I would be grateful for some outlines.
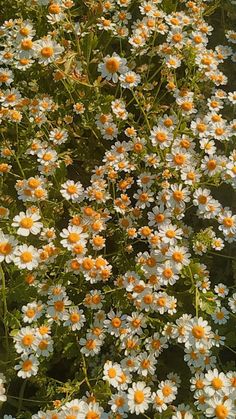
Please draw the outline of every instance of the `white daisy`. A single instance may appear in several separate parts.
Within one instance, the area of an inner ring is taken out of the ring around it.
[[[25,212],[20,212],[20,214],[14,217],[13,220],[12,226],[14,227],[18,227],[17,232],[19,235],[27,237],[30,233],[34,235],[38,235],[40,231],[43,226],[42,222],[37,221],[41,219],[41,217],[38,212],[33,212],[29,210],[28,210],[24,213]]]
[[[46,65],[56,60],[61,54],[64,50],[64,48],[60,45],[53,41],[50,36],[43,38],[36,42],[34,47],[35,49],[36,55],[40,64]]]
[[[14,236],[4,234],[1,229],[0,232],[0,263],[4,260],[7,262],[5,263],[10,263],[13,259],[13,255],[14,249],[15,249],[18,242],[17,241],[14,237]]]
[[[148,406],[151,401],[151,388],[146,386],[146,383],[142,381],[138,381],[137,383],[133,383],[131,388],[128,389],[128,401],[129,411],[138,415],[145,412],[148,408]]]
[[[84,190],[81,183],[80,182],[76,182],[76,183],[72,180],[67,180],[66,182],[61,185],[60,193],[62,194],[63,198],[65,198],[67,200],[72,200],[72,202],[80,202],[83,198],[83,194]]]
[[[28,378],[37,374],[38,370],[39,363],[38,359],[34,355],[30,355],[29,357],[26,355],[22,355],[22,359],[19,364],[14,367],[18,372],[17,375],[23,379]]]
[[[16,266],[21,269],[25,269],[32,270],[38,266],[39,262],[39,254],[36,248],[31,245],[29,246],[25,244],[22,244],[24,245],[17,246],[13,254],[13,261]]]
[[[124,88],[132,89],[132,88],[137,86],[140,83],[141,79],[140,75],[137,74],[133,71],[128,71],[127,73],[123,74],[121,74],[119,78],[121,86]]]
[[[126,72],[127,70],[126,63],[126,59],[122,58],[117,54],[115,52],[111,55],[113,56],[108,55],[103,59],[103,63],[98,64],[98,71],[101,72],[102,77],[108,79],[106,80],[111,80],[115,83],[117,83],[118,79],[118,73],[122,74]]]

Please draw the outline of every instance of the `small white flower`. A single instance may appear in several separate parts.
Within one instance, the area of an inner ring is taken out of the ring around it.
[[[46,65],[54,61],[61,55],[64,50],[64,48],[51,39],[52,38],[48,36],[36,42],[34,47],[36,52],[36,55],[40,64]]]
[[[66,182],[61,185],[60,193],[62,194],[63,198],[65,198],[67,200],[72,200],[72,202],[80,202],[83,198],[83,194],[84,190],[81,183],[79,182],[75,182],[71,180],[67,180]]]
[[[126,72],[127,70],[126,63],[126,59],[122,58],[117,54],[113,52],[112,56],[108,55],[103,59],[103,63],[98,64],[98,71],[101,72],[102,77],[108,79],[106,80],[111,80],[115,83],[117,83],[118,79],[118,73],[122,74]]]
[[[234,407],[233,406],[233,401],[229,399],[225,400],[225,401],[220,397],[215,396],[212,398],[207,399],[207,404],[204,410],[204,415],[205,413],[206,417],[221,418],[233,419],[235,418],[235,414],[236,412]]]
[[[132,89],[132,88],[137,86],[140,83],[141,79],[140,75],[137,74],[133,71],[128,71],[127,73],[120,75],[119,79],[120,81],[121,86],[124,88]]]
[[[36,248],[35,248],[31,245],[29,246],[25,244],[17,247],[16,248],[13,254],[13,261],[16,266],[21,269],[25,269],[32,270],[38,266],[39,262],[39,254]]]
[[[138,415],[145,412],[148,408],[148,406],[151,401],[151,391],[150,387],[146,387],[146,383],[142,381],[138,381],[137,383],[133,383],[131,388],[128,389],[128,404],[130,413],[134,413]]]
[[[19,371],[18,372],[17,375],[23,379],[28,378],[37,374],[38,370],[39,363],[38,359],[34,355],[30,355],[29,357],[26,355],[22,355],[22,359],[19,364],[15,366],[15,370]]]
[[[13,255],[14,249],[15,249],[18,242],[17,241],[14,237],[14,236],[9,235],[5,235],[0,229],[0,263],[5,260],[7,262],[5,263],[10,263],[13,259]]]
[[[82,310],[80,310],[75,307],[76,308],[70,308],[69,310],[64,317],[65,321],[64,321],[63,325],[67,327],[70,326],[71,330],[73,331],[80,330],[83,326],[86,320]]]
[[[122,371],[120,365],[117,363],[112,363],[111,361],[107,361],[104,365],[103,374],[103,380],[105,380],[109,382],[109,384],[116,388],[118,387],[121,380],[121,375]]]
[[[38,235],[40,231],[43,226],[43,224],[38,221],[42,218],[41,217],[38,213],[39,212],[33,212],[29,210],[28,210],[24,213],[25,212],[20,212],[20,214],[14,217],[13,220],[12,226],[14,227],[18,227],[17,232],[19,235],[27,237],[30,233],[34,235]]]
[[[211,316],[214,322],[214,323],[222,325],[222,324],[226,324],[229,318],[229,314],[228,309],[227,311],[224,307],[220,307],[215,310],[215,311]]]

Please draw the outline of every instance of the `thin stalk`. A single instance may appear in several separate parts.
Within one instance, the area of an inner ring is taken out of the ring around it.
[[[134,91],[132,90],[131,89],[134,98],[140,109],[144,117],[146,123],[149,130],[150,131],[151,131],[151,127],[149,123],[148,118],[143,108],[138,99],[135,95]]]
[[[5,275],[1,263],[0,266],[0,272],[2,287],[2,292],[3,310],[3,318],[5,333],[5,343],[7,355],[8,357],[9,349],[9,342],[8,338],[9,334],[8,325],[8,319],[7,321],[8,313],[7,303],[6,292],[6,288]]]
[[[89,388],[92,393],[93,391],[92,387],[89,381],[89,379],[87,373],[87,368],[85,359],[83,354],[81,354],[82,356],[82,367],[84,375],[85,381]]]
[[[23,178],[25,178],[25,174],[20,162],[19,158],[16,156],[15,155],[15,159],[19,168],[21,174]]]
[[[27,379],[25,379],[20,389],[19,396],[19,400],[18,405],[17,416],[20,412],[22,407],[23,402],[23,398],[25,389],[27,383]]]
[[[207,252],[210,254],[219,256],[225,258],[230,259],[234,261],[236,261],[236,258],[231,256],[226,255],[219,253],[211,251]]]

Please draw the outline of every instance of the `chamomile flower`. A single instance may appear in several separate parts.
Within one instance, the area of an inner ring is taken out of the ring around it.
[[[35,329],[27,326],[27,327],[21,329],[18,333],[14,338],[16,352],[26,354],[32,353],[35,348],[36,342],[36,338],[35,333],[36,333]]]
[[[6,261],[6,263],[9,263],[14,259],[13,254],[14,250],[16,247],[18,242],[17,241],[14,236],[4,234],[1,229],[0,232],[0,262]]]
[[[38,371],[39,362],[37,358],[33,355],[30,355],[29,357],[26,355],[22,355],[22,359],[19,364],[18,363],[15,367],[15,370],[19,372],[17,372],[18,377],[25,379],[36,375]]]
[[[69,250],[73,250],[76,246],[80,245],[84,248],[88,234],[83,232],[83,231],[82,227],[72,226],[68,226],[68,228],[67,229],[63,229],[60,235],[62,238],[61,242],[62,246],[68,249]]]
[[[64,48],[60,45],[55,42],[50,36],[43,38],[35,43],[35,50],[38,61],[40,64],[47,65],[57,60],[64,50]]]
[[[43,225],[40,221],[41,217],[38,212],[32,212],[31,210],[27,210],[24,214],[24,212],[20,212],[19,215],[15,216],[13,220],[12,226],[17,228],[17,234],[27,237],[30,233],[34,235],[38,235]]]
[[[53,142],[54,145],[60,145],[66,142],[67,138],[68,138],[68,134],[66,130],[65,129],[61,129],[57,128],[49,132],[49,140]]]
[[[92,418],[101,419],[103,418],[105,414],[103,415],[104,410],[103,409],[99,404],[94,402],[89,402],[91,403],[83,403],[77,414],[77,419]]]
[[[229,298],[228,302],[229,306],[233,313],[236,313],[236,294],[235,292],[232,296],[232,297]]]
[[[103,63],[98,64],[98,71],[101,72],[101,76],[109,81],[111,81],[110,80],[117,84],[118,78],[118,73],[121,74],[125,73],[127,70],[126,63],[126,59],[122,58],[117,54],[115,52],[111,55],[113,56],[108,55],[103,59]]]
[[[81,353],[83,353],[86,357],[90,356],[94,356],[100,352],[103,341],[100,339],[91,334],[87,334],[86,337],[87,338],[81,338],[79,341],[80,346],[81,344]]]
[[[146,383],[142,381],[138,381],[133,383],[131,388],[128,389],[128,405],[130,413],[134,413],[138,415],[145,412],[148,408],[148,406],[151,401],[151,391],[150,387],[146,386]]]
[[[235,418],[235,409],[234,409],[232,400],[229,399],[225,400],[221,397],[213,396],[215,397],[207,399],[207,403],[205,407],[205,413],[206,417],[222,418],[233,419],[234,416]]]
[[[43,308],[44,308],[41,302],[34,302],[30,303],[26,304],[28,305],[22,306],[23,320],[25,323],[29,323],[29,324],[36,321],[42,316],[43,312]]]
[[[111,361],[108,361],[104,364],[103,375],[104,373],[103,378],[104,380],[108,381],[109,384],[116,388],[119,386],[119,383],[121,379],[121,375],[122,371],[120,365],[116,363],[112,363]]]
[[[160,126],[161,127],[156,126],[155,125],[151,131],[151,135],[150,139],[153,146],[155,147],[157,146],[161,148],[162,149],[169,147],[172,141],[173,137],[172,133],[164,127]]]
[[[162,382],[158,386],[162,394],[163,399],[165,403],[169,403],[176,399],[177,389],[176,383],[170,380],[166,380],[164,381],[160,381]]]
[[[216,368],[214,370],[210,370],[205,374],[204,381],[204,391],[209,397],[218,396],[223,396],[229,393],[230,389],[230,382],[223,372],[219,372]]]
[[[155,366],[157,362],[155,357],[154,354],[148,354],[147,352],[143,352],[142,354],[141,352],[137,358],[138,364],[137,373],[145,377],[147,377],[149,374],[152,375],[155,373]]]
[[[218,307],[212,315],[212,320],[213,318],[214,323],[219,324],[219,325],[226,324],[229,318],[229,314],[228,310],[223,307]]]
[[[141,79],[140,75],[139,75],[132,71],[128,71],[127,73],[123,74],[121,74],[119,78],[121,86],[124,88],[132,89],[132,88],[137,86],[140,83]]]
[[[79,182],[75,182],[71,180],[67,180],[66,182],[61,185],[61,187],[60,191],[64,199],[65,198],[67,200],[72,200],[72,202],[80,202],[83,198],[83,192],[84,190],[81,183]]]
[[[1,373],[0,376],[0,402],[5,402],[7,400],[6,391],[5,387],[6,379],[4,375],[4,374]]]
[[[25,269],[32,270],[38,266],[39,262],[39,254],[36,248],[31,245],[28,245],[25,244],[17,246],[13,253],[13,261],[16,266],[20,269]]]
[[[86,320],[82,310],[80,310],[75,307],[74,308],[70,308],[69,310],[64,317],[64,321],[65,320],[63,324],[64,326],[68,326],[70,327],[72,331],[80,330],[83,326]]]

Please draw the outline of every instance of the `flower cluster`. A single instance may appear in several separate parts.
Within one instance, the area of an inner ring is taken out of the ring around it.
[[[126,0],[83,1],[61,0],[28,0],[27,9],[21,0],[5,10],[8,16],[0,26],[0,118],[2,122],[0,152],[0,273],[3,304],[0,313],[4,355],[3,372],[0,376],[0,402],[4,402],[3,418],[62,419],[117,419],[133,417],[185,419],[204,418],[233,419],[236,415],[236,376],[234,360],[236,342],[233,331],[236,314],[236,294],[233,279],[235,267],[236,216],[231,198],[236,188],[236,121],[235,117],[236,91],[232,89],[229,69],[234,68],[236,60],[236,33],[230,26],[221,30],[221,44],[214,41],[215,21],[227,11],[214,0],[177,1],[159,0],[136,1]],[[19,397],[15,389],[20,381]]]

